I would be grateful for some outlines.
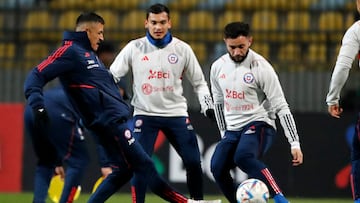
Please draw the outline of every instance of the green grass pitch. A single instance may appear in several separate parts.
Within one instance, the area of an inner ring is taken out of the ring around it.
[[[313,199],[309,198],[290,198],[289,199],[291,203],[351,203],[353,202],[350,197],[346,199],[342,199],[330,198],[326,199],[320,198]],[[0,193],[0,202],[27,202],[31,202],[32,198],[32,193]],[[106,203],[131,203],[131,194],[127,193],[117,193],[110,198]],[[146,197],[146,203],[165,203],[167,202],[152,194],[148,194]],[[90,194],[82,193],[79,197],[74,203],[86,203],[87,199],[89,198]],[[204,199],[221,199],[223,203],[228,203],[223,196],[214,196],[206,195]],[[48,199],[47,203],[52,203],[52,201]],[[269,203],[273,203],[274,201],[270,199]]]

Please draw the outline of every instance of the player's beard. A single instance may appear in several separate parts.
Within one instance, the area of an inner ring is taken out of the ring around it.
[[[233,56],[229,53],[230,58],[236,63],[240,63],[244,61],[246,58],[249,52],[249,49],[244,56],[239,56],[241,55],[237,56]]]

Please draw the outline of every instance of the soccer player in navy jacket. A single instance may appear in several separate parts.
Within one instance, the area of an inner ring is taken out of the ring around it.
[[[73,105],[80,114],[84,126],[93,132],[98,136],[99,142],[104,148],[108,154],[112,154],[118,159],[117,166],[113,166],[113,171],[100,185],[94,194],[90,197],[89,202],[104,202],[110,195],[104,196],[101,192],[101,188],[107,187],[115,191],[129,181],[133,174],[136,173],[143,178],[147,180],[152,191],[167,201],[180,203],[193,202],[174,190],[159,176],[151,159],[145,152],[141,146],[133,137],[131,132],[126,123],[130,115],[129,107],[120,95],[118,88],[112,76],[109,72],[99,60],[95,52],[102,40],[104,40],[104,22],[103,18],[95,13],[84,13],[79,16],[76,21],[76,28],[75,32],[66,31],[64,33],[62,46],[52,53],[49,57],[34,68],[27,77],[24,86],[25,97],[35,113],[35,119],[44,126],[48,126],[47,111],[45,104],[44,106],[43,88],[48,82],[58,77],[68,97]]]

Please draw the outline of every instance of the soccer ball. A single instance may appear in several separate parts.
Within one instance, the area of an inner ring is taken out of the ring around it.
[[[244,181],[238,186],[236,193],[236,198],[238,203],[267,203],[269,199],[269,191],[265,183],[260,180],[256,179],[248,179]]]

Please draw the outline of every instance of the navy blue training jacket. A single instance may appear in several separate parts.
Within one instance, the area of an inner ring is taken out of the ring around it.
[[[30,72],[25,80],[24,89],[25,96],[30,106],[34,109],[44,108],[43,88],[48,82],[58,77],[70,101],[80,114],[86,128],[96,124],[105,125],[116,122],[119,120],[124,120],[130,117],[130,108],[122,98],[118,88],[111,74],[100,61],[92,49],[88,38],[86,32],[69,32],[65,31],[63,37],[63,44]]]

